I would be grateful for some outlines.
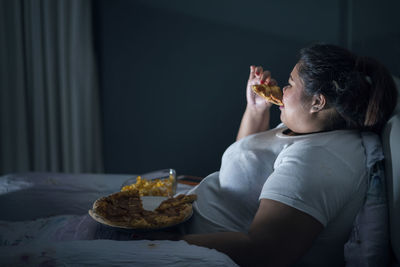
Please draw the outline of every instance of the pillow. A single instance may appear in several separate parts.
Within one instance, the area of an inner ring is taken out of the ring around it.
[[[346,266],[388,266],[389,258],[389,240],[388,217],[388,209],[385,184],[383,156],[381,147],[369,147],[365,145],[367,156],[367,167],[369,168],[368,187],[364,204],[362,208],[356,216],[350,237],[344,247],[344,255]],[[372,138],[373,134],[367,136],[363,132],[363,138],[364,144],[369,144],[365,139]]]
[[[392,117],[386,125],[382,133],[382,138],[383,148],[385,155],[385,161],[386,185],[389,213],[390,241],[392,256],[391,261],[392,266],[399,266],[400,262],[400,230],[398,226],[400,225],[400,147],[399,139],[400,135],[400,79],[396,77],[393,77],[396,83],[398,93],[398,97],[396,109]]]

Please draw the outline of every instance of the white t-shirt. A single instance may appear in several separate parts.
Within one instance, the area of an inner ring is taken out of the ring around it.
[[[195,214],[188,227],[188,232],[199,233],[219,231],[232,231],[247,232],[259,206],[259,200],[264,198],[278,201],[309,214],[324,225],[324,229],[315,242],[311,249],[301,262],[310,266],[343,265],[343,246],[348,238],[355,217],[362,205],[366,192],[367,178],[366,155],[359,131],[340,130],[297,136],[288,136],[283,133],[287,128],[282,126],[268,131],[248,136],[232,144],[225,152],[223,156],[220,171],[207,176],[192,192],[198,194],[198,199],[194,204]]]

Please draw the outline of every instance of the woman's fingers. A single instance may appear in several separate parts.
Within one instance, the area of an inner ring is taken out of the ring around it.
[[[266,83],[264,84],[269,84],[269,83],[271,79],[271,73],[268,71],[264,71],[261,76],[260,79],[260,83],[262,84]]]
[[[272,78],[271,78],[268,84],[267,82],[267,85],[273,86],[277,86],[278,84],[276,80]]]
[[[260,74],[261,76],[263,72],[263,68],[261,66],[257,66],[256,68],[255,66],[255,75],[258,79],[260,76]]]
[[[271,72],[267,70],[265,71],[262,70],[264,69],[260,66],[256,66],[252,65],[250,67],[250,71],[249,80],[251,80],[258,79],[260,84],[274,85],[278,85],[277,84],[276,80],[271,78]]]
[[[255,78],[255,68],[257,68],[253,65],[250,66],[250,71],[249,80],[251,80]]]
[[[261,66],[257,66],[251,65],[250,68],[250,74],[249,79],[259,78],[262,74],[263,72],[263,68]]]

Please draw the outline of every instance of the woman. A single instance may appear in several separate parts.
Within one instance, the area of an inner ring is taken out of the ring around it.
[[[209,175],[191,192],[198,195],[198,199],[194,204],[195,213],[191,220],[184,225],[183,235],[155,234],[145,237],[152,239],[182,239],[189,243],[216,249],[225,253],[242,266],[284,266],[296,263],[309,266],[343,266],[343,247],[350,233],[355,216],[362,206],[366,191],[367,172],[365,151],[360,131],[371,131],[379,133],[395,107],[397,92],[392,78],[384,67],[372,59],[358,57],[338,46],[318,44],[302,49],[299,60],[291,72],[288,83],[283,89],[283,104],[280,117],[283,124],[272,130],[268,130],[271,104],[252,92],[251,85],[259,83],[276,84],[270,73],[261,67],[251,66],[247,90],[247,107],[235,142],[224,152],[220,171]]]

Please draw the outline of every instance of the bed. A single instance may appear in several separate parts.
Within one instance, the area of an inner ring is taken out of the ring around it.
[[[133,175],[91,174],[33,173],[17,173],[0,177],[0,260],[1,266],[80,266],[85,265],[110,266],[237,266],[228,256],[213,249],[190,245],[183,241],[136,241],[92,240],[49,242],[21,234],[21,239],[10,241],[7,234],[24,229],[24,221],[35,220],[37,227],[44,227],[47,223],[46,218],[63,218],[63,216],[75,216],[86,214],[91,207],[93,202],[100,197],[118,191],[123,183]],[[389,266],[399,266],[400,257],[400,100],[392,117],[385,127],[381,136],[385,158],[384,163],[386,180],[387,204],[385,200],[385,211],[389,210],[389,219],[385,224],[389,229],[390,255]],[[353,249],[349,251],[351,260],[346,266],[383,266],[370,263],[381,259],[373,254],[377,251],[373,246],[382,240],[356,240],[351,244]],[[376,219],[367,223],[365,228],[362,224],[359,230],[364,232],[363,238],[369,239],[379,237],[383,231],[376,222],[380,220]],[[189,190],[190,186],[178,184],[177,192],[183,192]],[[400,88],[400,80],[395,78],[398,88]]]
[[[0,265],[5,266],[80,266],[84,265],[109,266],[237,266],[228,256],[213,249],[190,245],[183,241],[152,241],[142,240],[138,241],[90,240],[76,240],[52,242],[24,234],[24,222],[34,220],[38,224],[33,227],[41,228],[48,227],[56,218],[60,220],[76,215],[87,214],[94,201],[100,197],[120,190],[122,183],[135,175],[84,174],[41,173],[18,173],[0,177]],[[177,192],[184,192],[191,188],[189,185],[178,183]],[[19,233],[20,237],[15,238],[15,233]],[[52,221],[45,219],[51,216]]]

